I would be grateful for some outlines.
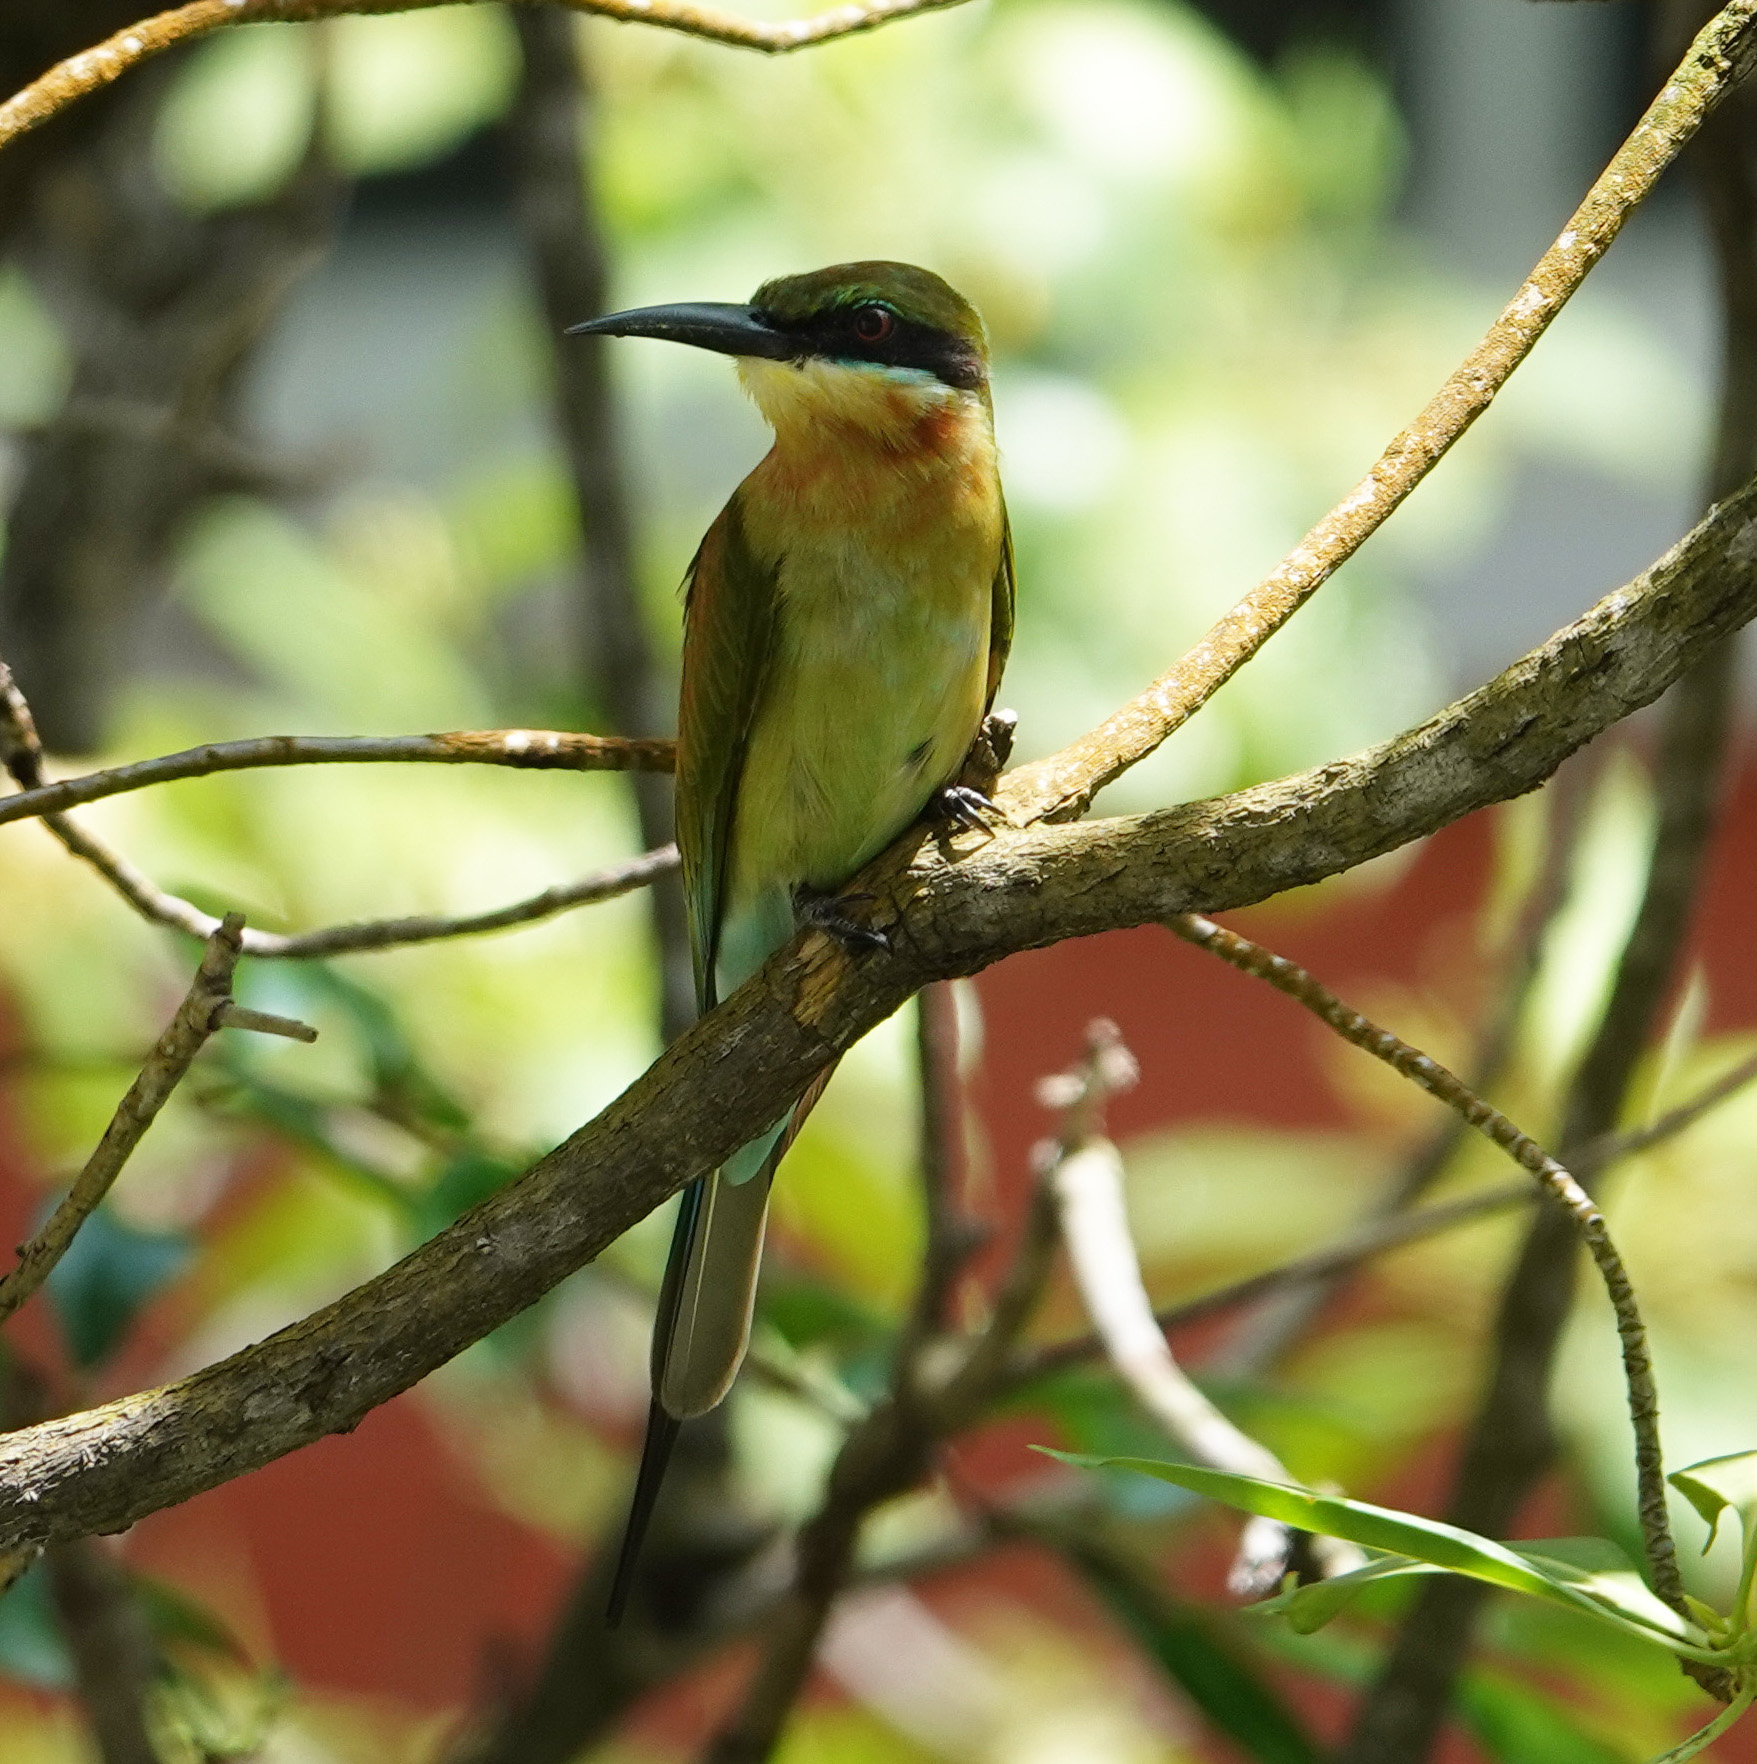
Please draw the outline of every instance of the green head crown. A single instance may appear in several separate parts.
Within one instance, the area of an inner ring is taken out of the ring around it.
[[[758,289],[751,302],[751,311],[778,333],[797,340],[800,355],[921,369],[961,389],[976,389],[987,377],[987,338],[982,322],[973,306],[937,274],[909,264],[869,260],[772,280]]]
[[[913,265],[869,260],[765,282],[747,306],[705,303],[645,308],[611,315],[572,327],[573,332],[657,337],[740,356],[785,360],[823,359],[924,372],[961,390],[978,390],[986,385],[988,359],[985,329],[975,309],[939,276]]]

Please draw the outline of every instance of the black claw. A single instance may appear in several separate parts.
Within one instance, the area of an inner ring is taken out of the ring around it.
[[[935,814],[956,827],[972,831],[993,832],[986,817],[999,814],[996,804],[978,788],[963,784],[950,784],[937,793],[933,805]]]
[[[821,931],[851,951],[878,951],[888,953],[892,947],[891,939],[884,930],[854,922],[845,911],[849,906],[864,904],[876,897],[865,893],[853,893],[839,896],[813,893],[802,889],[795,894],[796,917],[801,924]]]

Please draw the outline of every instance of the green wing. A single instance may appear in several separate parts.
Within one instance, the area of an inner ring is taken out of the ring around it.
[[[992,588],[990,649],[984,713],[992,710],[1011,645],[1014,627],[1015,585],[1014,549],[1009,523],[1003,508],[1001,557]]]
[[[729,844],[748,740],[772,655],[776,620],[776,570],[755,558],[744,535],[739,496],[736,492],[705,535],[687,575],[676,789],[676,816],[699,1005],[705,1011],[717,1002],[714,974],[722,926]]]

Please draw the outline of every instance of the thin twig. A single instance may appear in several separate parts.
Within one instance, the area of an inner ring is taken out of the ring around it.
[[[305,1043],[314,1043],[319,1037],[316,1029],[295,1019],[242,1006],[229,1001],[222,1004],[214,1014],[213,1023],[215,1028],[232,1028],[272,1035]]]
[[[487,764],[524,769],[619,770],[666,773],[672,769],[674,744],[664,740],[633,740],[545,730],[495,730],[389,737],[272,736],[209,744],[34,787],[0,801],[0,824],[46,815],[151,786],[245,769],[347,763],[422,762],[444,764]]]
[[[424,9],[445,0],[194,0],[114,33],[102,43],[62,61],[0,106],[0,147],[45,122],[80,99],[109,85],[132,67],[171,48],[233,25],[272,22],[298,22],[356,14],[383,14]],[[687,0],[559,0],[575,12],[656,26],[718,43],[778,54],[875,28],[896,19],[960,4],[962,0],[873,0],[839,6],[805,19],[764,23]]]
[[[1707,25],[1561,233],[1479,344],[1353,490],[1185,656],[1148,688],[1092,731],[1043,761],[1021,768],[1003,782],[999,800],[1013,821],[1077,819],[1100,789],[1146,757],[1201,707],[1387,519],[1494,398],[1612,242],[1626,219],[1746,70],[1757,41],[1757,0],[1733,0]]]
[[[1658,813],[1642,902],[1618,963],[1611,993],[1563,1103],[1562,1145],[1615,1126],[1631,1078],[1671,986],[1692,913],[1714,819],[1729,732],[1733,657],[1725,641],[1680,682],[1666,709],[1654,782]],[[1556,1454],[1557,1440],[1549,1402],[1550,1383],[1573,1298],[1577,1250],[1564,1224],[1546,1212],[1534,1219],[1500,1297],[1485,1388],[1463,1442],[1447,1519],[1469,1529],[1503,1536]],[[1731,494],[1757,465],[1757,181],[1757,102],[1748,88],[1720,110],[1701,134],[1687,162],[1705,202],[1718,273],[1723,361],[1716,431],[1703,490],[1710,505]],[[1357,1711],[1338,1764],[1417,1764],[1434,1750],[1485,1594],[1480,1584],[1447,1576],[1419,1589]],[[1704,0],[1678,0],[1652,10],[1662,66],[1707,10]],[[1683,1668],[1723,1701],[1731,1690],[1726,1677],[1688,1663]]]
[[[1192,1381],[1175,1359],[1148,1296],[1128,1219],[1122,1157],[1099,1125],[1105,1098],[1136,1083],[1137,1069],[1114,1024],[1100,1020],[1088,1026],[1088,1055],[1080,1068],[1039,1091],[1051,1105],[1067,1107],[1060,1139],[1042,1155],[1043,1179],[1054,1197],[1076,1285],[1108,1360],[1125,1385],[1181,1451],[1197,1463],[1273,1482],[1290,1483],[1295,1480],[1272,1452],[1238,1428]],[[1259,1517],[1246,1524],[1228,1581],[1229,1590],[1239,1597],[1260,1597],[1280,1584],[1295,1544],[1289,1527]],[[1326,1562],[1326,1572],[1343,1566]]]
[[[359,922],[288,935],[251,929],[242,931],[242,952],[258,958],[304,959],[398,947],[496,931],[534,922],[581,905],[599,903],[647,885],[677,868],[676,847],[667,845],[579,880],[549,888],[529,898],[478,914],[455,917],[421,916]],[[202,938],[214,936],[222,921],[180,896],[161,889],[118,852],[60,812],[38,811],[44,825],[70,853],[90,865],[146,920]],[[43,755],[29,707],[4,662],[0,659],[0,762],[25,792],[41,792]],[[396,758],[442,758],[458,761],[492,755],[496,749],[517,752],[527,736],[535,746],[565,743],[566,737],[546,732],[501,731],[425,737],[389,738],[385,745],[405,748]],[[663,759],[671,743],[632,742],[618,745],[652,760]],[[406,751],[426,743],[444,743],[447,753]],[[525,760],[501,760],[496,763],[526,764]],[[273,742],[296,741],[300,738],[269,738]],[[330,751],[318,759],[344,757]],[[597,746],[603,738],[581,737]]]
[[[1663,1114],[1645,1126],[1589,1140],[1569,1161],[1577,1175],[1593,1174],[1612,1163],[1644,1151],[1683,1131],[1757,1078],[1757,1054],[1733,1065],[1723,1076],[1704,1087],[1697,1095]]]
[[[306,959],[387,949],[492,932],[532,923],[582,905],[595,904],[635,890],[676,869],[676,847],[667,846],[500,908],[458,917],[417,916],[357,922],[299,933],[277,933],[248,928],[243,934],[243,951],[256,958]],[[44,816],[45,823],[70,852],[88,862],[145,920],[198,937],[210,936],[220,921],[184,898],[159,888],[124,858],[89,833],[58,816]]]
[[[246,932],[245,952],[258,957],[302,959],[387,949],[492,932],[532,923],[576,907],[602,902],[633,891],[674,870],[678,862],[675,846],[664,846],[570,883],[553,886],[527,899],[477,914],[454,917],[418,916],[347,924],[301,933]]]
[[[232,977],[243,950],[241,915],[232,914],[213,930],[189,991],[115,1113],[100,1142],[70,1190],[38,1233],[20,1250],[18,1264],[0,1280],[0,1322],[11,1316],[37,1291],[70,1246],[81,1227],[100,1204],[139,1143],[209,1037],[217,1030],[220,1011],[230,1002]]]
[[[1112,1367],[1140,1403],[1193,1461],[1279,1483],[1293,1480],[1273,1453],[1239,1431],[1200,1391],[1174,1358],[1148,1298],[1127,1221],[1122,1160],[1109,1138],[1094,1138],[1059,1159],[1051,1180],[1057,1196],[1063,1233],[1077,1288]]]
[[[1301,967],[1196,914],[1182,914],[1167,922],[1173,933],[1285,993],[1354,1045],[1373,1055],[1456,1111],[1536,1179],[1566,1212],[1599,1270],[1616,1315],[1636,1447],[1639,1516],[1653,1589],[1675,1610],[1688,1618],[1669,1520],[1657,1418],[1658,1400],[1645,1333],[1632,1285],[1603,1218],[1575,1177],[1503,1114],[1475,1095],[1444,1066],[1343,1003]]]

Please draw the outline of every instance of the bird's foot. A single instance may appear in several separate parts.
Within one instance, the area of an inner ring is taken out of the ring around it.
[[[986,715],[955,781],[938,794],[930,808],[955,829],[979,830],[992,833],[991,819],[1006,823],[1007,817],[989,797],[1010,757],[1018,719],[1010,710],[997,710]]]
[[[871,902],[876,897],[866,893],[834,895],[799,887],[795,892],[795,915],[799,924],[821,931],[851,952],[878,951],[888,953],[893,946],[889,935],[881,929],[858,923],[849,916],[847,908]]]
[[[1017,713],[1007,708],[989,712],[985,717],[978,736],[978,751],[987,750],[982,755],[993,768],[996,775],[1003,770],[1010,759],[1019,719]]]
[[[1000,813],[997,806],[982,790],[971,784],[959,782],[948,785],[936,793],[930,804],[931,811],[954,830],[978,831],[993,834],[987,817]]]

